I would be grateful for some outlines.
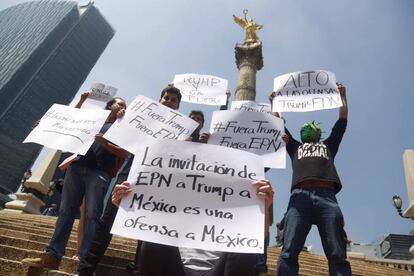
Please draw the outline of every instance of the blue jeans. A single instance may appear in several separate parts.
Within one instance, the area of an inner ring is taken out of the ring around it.
[[[88,247],[95,232],[103,209],[104,198],[110,182],[110,176],[105,172],[75,165],[71,165],[67,170],[63,187],[59,216],[56,222],[55,230],[49,243],[45,248],[46,253],[59,260],[63,257],[67,243],[69,239],[74,221],[78,213],[83,198],[85,198],[85,214],[83,238],[81,246],[81,256],[86,255]]]
[[[301,189],[297,188],[292,191],[285,219],[284,228],[283,247],[278,260],[276,275],[284,276],[297,275],[299,270],[298,260],[298,256],[304,245],[307,236],[311,228],[314,223],[318,228],[325,254],[328,260],[329,270],[329,275],[352,275],[350,265],[346,258],[346,245],[343,227],[344,227],[344,221],[342,213],[339,207],[333,190],[328,188],[307,188]]]

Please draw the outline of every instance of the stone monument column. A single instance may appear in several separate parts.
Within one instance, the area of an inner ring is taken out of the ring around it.
[[[256,97],[256,72],[263,67],[262,44],[257,35],[256,36],[256,31],[264,27],[256,23],[251,19],[247,19],[247,15],[248,11],[246,9],[243,11],[244,15],[244,20],[234,15],[233,16],[233,20],[245,30],[245,40],[243,44],[236,44],[235,51],[236,63],[239,70],[239,76],[235,93],[235,100],[250,100],[254,101]]]
[[[236,45],[235,49],[236,63],[239,70],[239,76],[235,93],[235,100],[250,100],[254,101],[256,97],[256,72],[263,67],[262,46],[261,42],[257,41],[256,43],[252,44],[248,44]]]

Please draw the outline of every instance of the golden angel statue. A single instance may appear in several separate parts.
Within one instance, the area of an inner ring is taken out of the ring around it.
[[[237,16],[233,15],[233,17],[234,21],[244,29],[245,29],[245,43],[253,43],[258,41],[259,39],[257,35],[256,34],[256,30],[262,29],[263,27],[264,26],[256,23],[251,19],[247,19],[247,12],[246,8],[243,12],[245,16],[244,20]]]

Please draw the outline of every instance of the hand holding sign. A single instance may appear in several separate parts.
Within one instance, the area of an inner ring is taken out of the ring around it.
[[[132,189],[130,187],[130,183],[129,183],[125,181],[123,183],[115,185],[115,186],[111,194],[111,198],[112,204],[113,204],[118,207],[119,207],[121,200],[131,192],[132,192]]]

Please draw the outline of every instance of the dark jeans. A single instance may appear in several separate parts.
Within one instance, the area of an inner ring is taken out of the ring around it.
[[[110,232],[117,213],[118,208],[111,203],[111,197],[109,197],[104,213],[101,219],[96,231],[92,242],[91,242],[86,255],[81,257],[77,270],[78,274],[82,276],[86,276],[93,275],[97,265],[102,258],[112,238],[112,234]]]
[[[107,202],[106,207],[101,218],[94,234],[93,239],[90,244],[88,250],[84,256],[81,255],[81,258],[78,266],[77,273],[82,276],[86,276],[93,275],[96,269],[96,267],[104,255],[107,248],[112,238],[112,234],[110,232],[118,210],[118,207],[112,204],[111,200],[111,196],[109,196]],[[133,159],[129,157],[122,166],[117,176],[116,183],[121,183],[127,178]]]
[[[56,222],[55,230],[49,243],[44,250],[50,255],[59,260],[63,257],[67,243],[69,239],[73,224],[76,216],[79,212],[79,208],[84,197],[85,201],[85,219],[80,256],[86,255],[88,247],[98,226],[103,207],[104,198],[110,182],[110,176],[104,172],[77,165],[71,165],[67,170],[64,182],[60,208],[59,212],[59,216]]]
[[[184,268],[181,259],[179,249],[176,247],[146,242],[142,242],[140,257],[138,260],[138,266],[141,270],[142,276],[185,276]],[[255,276],[255,265],[257,258],[257,254],[235,253],[226,253],[220,260],[218,264],[211,270],[199,275],[206,276]]]
[[[283,276],[298,275],[299,268],[298,261],[298,256],[302,249],[312,224],[315,224],[318,228],[325,254],[328,260],[330,276],[337,275],[351,275],[351,268],[349,263],[346,259],[346,244],[344,236],[344,221],[342,213],[339,207],[333,190],[328,188],[314,188],[298,189],[292,191],[285,219],[283,245],[282,251],[279,257],[276,275]]]

